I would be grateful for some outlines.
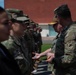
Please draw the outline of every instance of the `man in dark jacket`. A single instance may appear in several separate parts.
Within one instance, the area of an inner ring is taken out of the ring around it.
[[[15,60],[14,59],[5,47],[1,44],[0,45],[0,75],[21,75],[21,72]],[[7,40],[9,37],[9,35],[10,31],[9,33],[10,29],[10,24],[9,26],[10,22],[9,24],[9,19],[7,14],[5,10],[1,7],[0,8],[0,42]]]

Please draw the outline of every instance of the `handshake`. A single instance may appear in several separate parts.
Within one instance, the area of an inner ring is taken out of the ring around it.
[[[43,53],[38,54],[40,53],[35,53],[34,52],[35,56],[31,58],[34,60],[38,60],[40,57],[44,56],[47,56],[46,62],[47,60],[47,62],[51,62],[54,57],[55,57],[54,53],[48,52],[47,51],[45,55],[44,51]]]

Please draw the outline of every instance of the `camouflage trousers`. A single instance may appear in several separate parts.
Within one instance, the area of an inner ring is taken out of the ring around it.
[[[48,71],[52,71],[52,74],[50,75],[55,75],[55,73],[54,64],[52,64],[48,63]]]

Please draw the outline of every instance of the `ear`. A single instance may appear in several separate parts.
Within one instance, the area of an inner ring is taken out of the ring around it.
[[[60,24],[60,28],[59,26],[61,32],[63,28]]]

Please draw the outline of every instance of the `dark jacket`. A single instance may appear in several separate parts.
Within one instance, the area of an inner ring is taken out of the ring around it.
[[[20,69],[19,68],[13,57],[12,57],[6,48],[1,44],[0,45],[0,75],[21,75]]]

